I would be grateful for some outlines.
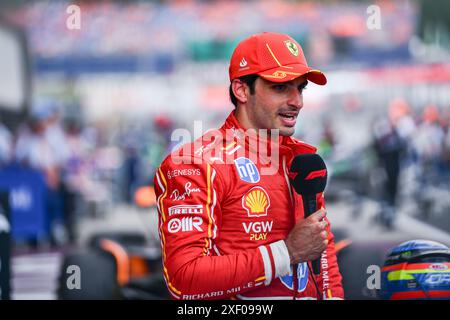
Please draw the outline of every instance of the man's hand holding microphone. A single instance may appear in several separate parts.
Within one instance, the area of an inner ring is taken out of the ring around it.
[[[326,220],[322,219],[326,216],[326,211],[322,208],[305,219],[298,222],[291,231],[285,241],[289,253],[291,264],[295,264],[303,262],[312,261],[319,258],[321,254],[326,248],[328,244],[328,239],[327,241],[328,234],[326,230],[327,224]]]
[[[325,188],[327,180],[327,171],[326,166],[322,158],[316,154],[302,154],[296,156],[293,160],[291,165],[290,172],[296,176],[290,181],[295,191],[302,196],[303,201],[304,217],[306,218],[298,222],[291,231],[285,241],[290,256],[291,264],[296,264],[301,262],[312,261],[313,270],[316,275],[320,275],[320,257],[322,253],[326,248],[328,244],[326,226],[327,228],[326,212],[324,208],[317,210],[317,203],[316,199],[317,195],[323,192]]]

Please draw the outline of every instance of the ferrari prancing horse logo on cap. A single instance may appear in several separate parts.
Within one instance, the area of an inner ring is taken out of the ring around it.
[[[285,40],[284,42],[289,51],[295,56],[298,56],[299,52],[298,48],[296,44],[290,40]]]

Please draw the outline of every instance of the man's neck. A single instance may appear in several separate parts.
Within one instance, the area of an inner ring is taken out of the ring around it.
[[[249,129],[253,129],[257,130],[257,128],[254,128],[249,119],[247,112],[246,113],[246,108],[242,106],[238,106],[235,111],[235,116],[238,122],[242,129],[246,130]]]

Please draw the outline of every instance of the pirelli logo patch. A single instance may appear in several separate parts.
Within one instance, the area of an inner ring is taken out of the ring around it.
[[[168,209],[169,216],[178,215],[202,215],[204,211],[203,210],[203,206],[201,205],[178,205],[170,207]]]

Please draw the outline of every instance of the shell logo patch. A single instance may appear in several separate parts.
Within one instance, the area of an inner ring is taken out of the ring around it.
[[[267,216],[267,211],[270,206],[270,199],[266,191],[261,187],[254,187],[245,194],[242,199],[242,206],[247,212],[249,217],[256,217]]]

